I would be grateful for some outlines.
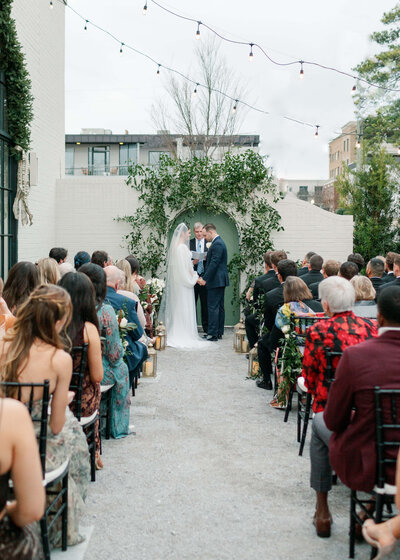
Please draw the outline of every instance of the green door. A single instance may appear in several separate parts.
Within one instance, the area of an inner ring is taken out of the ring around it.
[[[177,216],[173,223],[170,234],[171,236],[177,225],[183,222],[192,230],[192,237],[194,237],[193,232],[194,223],[199,222],[203,224],[212,223],[216,226],[218,233],[224,241],[227,247],[228,255],[228,264],[235,253],[239,253],[239,241],[237,229],[233,220],[227,214],[211,214],[203,208],[196,210],[187,210]],[[225,321],[226,326],[232,326],[238,322],[240,313],[238,297],[236,297],[232,304],[234,287],[232,278],[230,278],[230,285],[225,291],[225,310],[226,314]],[[198,307],[198,317],[200,316],[199,311],[199,304]]]

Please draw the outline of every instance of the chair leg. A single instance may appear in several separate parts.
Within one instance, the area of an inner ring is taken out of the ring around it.
[[[67,550],[68,523],[68,472],[64,477],[62,485],[63,492],[62,503],[63,512],[62,513],[62,550],[65,551]]]
[[[40,521],[41,534],[44,556],[45,560],[51,560],[49,539],[47,525],[47,515],[46,512]]]
[[[107,402],[106,429],[106,434],[105,436],[107,440],[109,440],[111,436],[111,413],[112,397],[112,393],[113,389],[110,389],[108,398]]]
[[[311,395],[309,392],[307,395],[305,410],[304,415],[303,431],[299,450],[299,456],[302,456],[306,439],[307,432],[311,409]]]
[[[294,390],[294,386],[291,386],[290,389],[287,401],[286,409],[284,418],[284,422],[287,422],[288,420],[289,414],[291,410],[292,404],[293,394]]]
[[[356,500],[355,502],[356,495],[356,491],[351,491],[350,504],[350,527],[349,538],[350,536],[349,543],[349,558],[354,558],[355,552],[355,528],[356,522],[355,518],[356,512]]]
[[[92,483],[96,481],[96,466],[95,461],[96,457],[95,456],[96,452],[95,435],[95,424],[92,424],[89,428],[87,435],[87,440],[89,449],[90,457],[91,479]]]
[[[297,442],[300,443],[301,433],[301,424],[302,416],[301,418],[302,410],[302,398],[301,394],[297,391],[298,406],[297,413]]]

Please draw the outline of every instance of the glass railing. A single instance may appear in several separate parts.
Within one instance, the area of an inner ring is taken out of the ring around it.
[[[129,167],[126,165],[119,165],[115,166],[109,165],[103,166],[93,166],[81,167],[65,168],[65,175],[70,176],[128,176],[129,172]]]

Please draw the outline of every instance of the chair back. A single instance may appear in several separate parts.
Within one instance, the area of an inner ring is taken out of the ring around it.
[[[330,348],[325,347],[324,350],[326,358],[326,368],[325,375],[328,385],[328,392],[331,385],[335,378],[335,374],[340,358],[344,352],[340,351],[334,351]]]
[[[43,476],[45,475],[46,457],[47,434],[48,418],[48,411],[50,396],[49,387],[50,389],[50,380],[46,380],[42,383],[30,383],[8,382],[0,382],[0,387],[5,397],[17,398],[22,403],[22,391],[25,387],[30,390],[29,395],[29,400],[24,403],[28,409],[34,424],[39,424],[40,427],[38,436],[37,436]],[[40,418],[33,416],[34,394],[36,388],[42,388],[42,399],[41,414]]]
[[[81,346],[74,346],[71,350],[71,354],[73,361],[73,372],[69,389],[75,392],[75,395],[73,401],[75,409],[74,413],[78,420],[81,420],[82,412],[82,402],[83,382],[86,369],[87,360],[88,344],[86,343]]]
[[[378,488],[384,488],[385,483],[394,484],[394,480],[390,479],[387,474],[387,470],[389,467],[394,474],[395,471],[397,458],[400,447],[400,389],[382,389],[377,386],[374,389],[376,422],[377,456],[378,463],[377,468],[377,484]]]

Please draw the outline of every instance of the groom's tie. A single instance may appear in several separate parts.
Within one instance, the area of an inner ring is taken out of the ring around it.
[[[202,274],[203,270],[203,261],[199,260],[197,267],[197,272],[199,276]],[[200,252],[201,252],[201,242],[199,239],[197,242],[197,251]]]

